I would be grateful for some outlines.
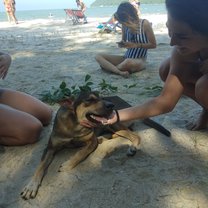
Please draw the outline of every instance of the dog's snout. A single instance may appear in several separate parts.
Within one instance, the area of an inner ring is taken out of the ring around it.
[[[106,108],[109,109],[113,109],[114,108],[114,104],[111,102],[106,101],[105,104]]]

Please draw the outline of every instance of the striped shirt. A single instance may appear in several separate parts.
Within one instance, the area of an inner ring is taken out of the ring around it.
[[[144,31],[143,22],[144,24],[144,20],[143,18],[140,22],[140,29],[139,33],[132,33],[129,28],[125,27],[124,26],[124,31],[126,39],[126,42],[142,43],[143,44],[148,43],[148,40],[146,35]],[[146,58],[148,49],[142,48],[128,48],[125,54],[125,58]]]

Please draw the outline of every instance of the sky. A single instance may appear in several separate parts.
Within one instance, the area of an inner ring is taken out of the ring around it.
[[[57,9],[72,8],[76,8],[76,1],[74,0],[16,0],[16,9],[19,10],[31,10],[48,9]],[[92,3],[96,0],[83,0],[87,7],[89,7],[91,3]],[[5,11],[3,1],[4,0],[0,0],[0,11]]]

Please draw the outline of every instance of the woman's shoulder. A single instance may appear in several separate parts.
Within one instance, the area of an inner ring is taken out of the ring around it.
[[[144,25],[148,25],[148,26],[152,24],[153,23],[150,23],[148,19],[140,19],[140,20]]]
[[[144,30],[150,29],[152,27],[152,23],[150,22],[146,19],[140,19],[141,23],[143,26]]]

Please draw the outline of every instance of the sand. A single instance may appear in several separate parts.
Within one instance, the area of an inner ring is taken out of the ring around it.
[[[189,99],[184,97],[179,102],[173,112],[153,118],[171,131],[173,135],[169,138],[146,126],[140,121],[136,121],[134,129],[142,138],[140,150],[134,157],[126,157],[126,151],[130,143],[122,138],[118,138],[104,142],[84,161],[71,171],[58,173],[58,167],[72,155],[74,151],[65,150],[57,154],[46,175],[35,199],[25,201],[21,199],[20,192],[30,179],[40,160],[43,150],[47,144],[53,123],[44,129],[37,144],[20,147],[0,147],[0,208],[141,208],[206,208],[208,203],[208,161],[207,131],[194,132],[186,130],[186,123],[196,119],[201,109],[198,105]],[[95,88],[104,79],[108,83],[119,88],[116,93],[105,93],[109,95],[118,95],[133,105],[143,103],[155,94],[150,89],[151,87],[163,85],[158,75],[158,68],[160,63],[170,52],[169,40],[165,26],[166,17],[162,15],[152,15],[144,17],[151,21],[156,35],[158,45],[156,49],[149,50],[148,60],[146,70],[132,75],[128,79],[101,71],[94,59],[96,53],[103,52],[123,54],[124,50],[118,49],[115,43],[120,40],[120,33],[112,34],[99,34],[96,26],[105,19],[94,18],[89,20],[89,24],[74,26],[63,20],[41,20],[23,21],[16,25],[11,25],[6,22],[1,22],[0,31],[1,50],[10,53],[14,59],[6,79],[0,82],[0,87],[7,87],[28,93],[39,98],[43,91],[58,87],[63,80],[70,86],[83,84],[84,78],[87,74],[91,75]],[[136,84],[136,87],[128,89],[126,85]],[[55,115],[58,105],[52,105]]]

